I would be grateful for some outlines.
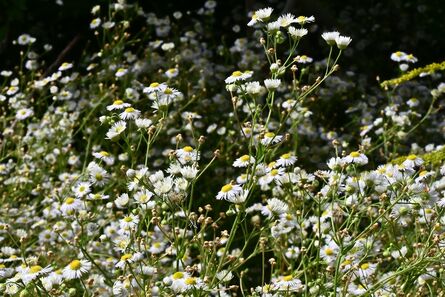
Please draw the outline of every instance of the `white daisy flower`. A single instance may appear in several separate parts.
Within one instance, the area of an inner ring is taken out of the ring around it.
[[[20,45],[26,45],[34,43],[36,40],[37,39],[33,37],[28,34],[23,34],[18,37],[17,42]]]
[[[303,36],[307,35],[308,31],[308,30],[304,28],[296,29],[295,27],[291,26],[288,27],[288,32],[292,38],[297,40],[302,38]]]
[[[125,102],[119,99],[117,100],[115,100],[112,105],[107,106],[107,110],[109,111],[119,109],[124,109],[131,106],[131,104]]]
[[[82,209],[83,205],[82,206],[82,202],[80,199],[76,199],[72,197],[67,197],[61,206],[60,209],[61,212],[66,215],[70,215],[76,210]]]
[[[414,154],[410,154],[412,155],[407,156],[405,161],[401,164],[404,166],[408,168],[415,168],[413,167],[419,166],[423,164],[423,160]]]
[[[405,58],[407,55],[405,52],[401,51],[397,51],[393,53],[392,53],[390,57],[391,59],[392,60],[396,62],[400,62],[405,61]]]
[[[62,71],[70,69],[74,66],[73,65],[72,63],[71,63],[66,62],[62,63],[60,67],[59,66],[58,71]]]
[[[120,135],[122,132],[126,130],[127,125],[125,121],[120,121],[113,124],[113,125],[106,134],[108,140],[109,139],[113,139]]]
[[[292,14],[291,13],[287,13],[287,14],[280,16],[277,20],[277,21],[280,25],[280,27],[287,27],[293,23],[295,23],[297,22],[297,18]]]
[[[25,284],[25,285],[29,283],[35,279],[45,274],[49,274],[52,270],[51,266],[48,266],[44,268],[38,265],[33,265],[35,266],[28,267],[24,269],[21,273],[21,276],[22,280]]]
[[[295,57],[294,60],[296,63],[305,64],[311,63],[313,60],[314,59],[310,57],[305,55],[299,55]]]
[[[76,197],[79,198],[83,197],[89,193],[90,193],[91,189],[90,186],[92,185],[88,182],[79,182],[79,183],[75,185],[72,189]]]
[[[279,79],[267,79],[263,81],[265,86],[268,90],[273,90],[277,89],[280,85],[281,84],[281,80]]]
[[[179,72],[180,71],[176,68],[172,68],[168,69],[165,73],[165,76],[170,79],[175,77],[178,76]]]
[[[305,16],[300,16],[296,18],[296,22],[301,25],[303,25],[307,23],[311,23],[315,21],[315,20],[314,16],[307,17]]]
[[[118,79],[119,78],[127,74],[128,73],[128,69],[123,68],[119,68],[116,72],[115,75]]]
[[[176,155],[178,159],[181,163],[185,163],[193,161],[198,161],[199,159],[199,152],[190,146],[185,146],[181,149],[177,149],[176,151]]]
[[[132,107],[128,107],[119,115],[121,119],[125,120],[130,119],[135,119],[139,117],[141,112],[139,110],[135,109]]]
[[[139,217],[135,215],[131,214],[127,216],[120,220],[120,227],[125,230],[129,230],[134,229],[136,228],[139,222]]]
[[[351,38],[346,36],[340,36],[342,35],[338,36],[337,35],[335,42],[336,40],[337,47],[341,50],[342,50],[346,49],[352,40]]]
[[[148,94],[150,94],[156,92],[160,92],[164,91],[167,87],[168,86],[164,83],[162,83],[154,82],[150,84],[149,87],[145,87],[143,90],[143,93]]]
[[[86,260],[80,260],[74,259],[76,260],[71,261],[69,265],[66,266],[63,270],[63,276],[66,280],[77,279],[81,278],[84,274],[88,273],[92,266],[91,262],[90,262]]]
[[[277,143],[281,141],[282,140],[282,136],[280,135],[276,135],[275,133],[271,132],[267,132],[266,134],[265,132],[263,139],[261,139],[261,143],[264,145],[268,145]]]
[[[247,155],[246,155],[241,156],[241,157],[234,161],[233,166],[234,167],[246,167],[255,162],[255,158],[251,156]]]
[[[237,196],[243,193],[243,191],[242,187],[238,185],[234,185],[229,183],[229,184],[224,185],[219,192],[216,197],[216,199],[220,200],[222,199],[227,200],[231,200],[235,198]]]
[[[253,73],[252,71],[248,71],[248,70],[243,72],[239,71],[234,71],[229,77],[225,79],[225,83],[227,84],[231,84],[238,81],[243,81],[251,77],[252,77]]]
[[[276,164],[277,166],[281,166],[285,167],[293,165],[296,162],[297,158],[291,153],[288,153],[281,155],[279,159],[277,160]]]
[[[101,22],[101,19],[100,18],[97,18],[93,19],[90,23],[90,29],[94,29],[100,26]]]
[[[114,156],[109,153],[105,151],[102,151],[98,152],[93,152],[92,155],[96,158],[100,160],[102,160],[108,165],[113,165],[115,160]],[[98,166],[97,163],[96,165]],[[95,165],[90,165],[93,166]]]
[[[353,164],[364,165],[368,163],[368,158],[363,154],[357,151],[353,151],[355,152],[352,152],[347,156],[343,158],[343,162],[347,164]]]
[[[247,25],[249,26],[253,26],[257,23],[266,21],[269,18],[273,11],[273,8],[268,7],[268,8],[261,9],[254,12],[251,18],[251,19]]]
[[[326,42],[329,46],[332,46],[336,44],[336,40],[339,35],[340,37],[340,33],[336,31],[332,31],[334,32],[326,32],[322,34],[322,37]]]
[[[16,115],[16,119],[19,120],[23,120],[33,115],[33,110],[29,108],[20,108],[22,109],[17,110]]]

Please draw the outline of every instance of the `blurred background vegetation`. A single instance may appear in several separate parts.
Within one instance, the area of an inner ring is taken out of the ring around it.
[[[264,1],[244,0],[224,0],[218,1],[215,26],[216,35],[229,41],[245,35],[248,11],[267,6],[275,7],[275,12],[291,12],[297,15],[315,15],[317,22],[316,31],[337,29],[344,34],[352,36],[353,40],[352,47],[345,53],[350,57],[344,60],[344,66],[351,70],[366,74],[373,79],[378,75],[386,78],[394,74],[395,66],[388,62],[390,53],[399,50],[414,54],[419,60],[419,66],[445,59],[445,23],[443,19],[445,12],[445,2],[441,0],[372,0],[362,1],[346,0],[340,1],[318,0],[274,0]],[[79,54],[90,32],[88,25],[91,19],[90,12],[92,6],[96,4],[106,5],[111,1],[105,0],[96,1],[86,0],[0,0],[0,67],[9,68],[16,64],[18,57],[16,49],[11,42],[22,33],[28,33],[37,38],[41,44],[48,43],[53,45],[52,55],[54,59],[77,36],[79,40],[71,54],[73,60]],[[146,12],[153,12],[160,16],[171,15],[175,11],[193,10],[202,6],[205,0],[184,1],[174,0],[167,1],[141,0],[136,2],[143,7]],[[318,45],[322,40],[315,33],[313,39],[307,46],[307,52],[316,58],[323,56]],[[235,33],[231,28],[238,23],[242,31]]]

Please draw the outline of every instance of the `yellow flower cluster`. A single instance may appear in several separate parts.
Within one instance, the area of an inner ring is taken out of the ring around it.
[[[382,88],[387,88],[390,86],[397,86],[400,84],[413,79],[423,73],[432,73],[436,71],[445,70],[445,61],[444,61],[440,63],[433,63],[426,66],[414,69],[408,72],[397,78],[396,78],[389,80],[384,81],[380,84]]]

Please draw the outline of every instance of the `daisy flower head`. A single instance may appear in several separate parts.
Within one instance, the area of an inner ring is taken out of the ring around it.
[[[280,135],[276,135],[275,133],[271,132],[266,132],[261,140],[261,142],[262,144],[267,146],[267,145],[279,143],[282,139],[282,136]]]
[[[296,29],[295,27],[291,26],[288,27],[288,32],[291,37],[296,40],[300,39],[304,36],[307,35],[308,31],[308,30],[304,28]]]
[[[263,81],[265,86],[268,90],[273,90],[277,89],[280,85],[281,84],[281,80],[279,79],[267,79]]]
[[[263,88],[258,81],[253,81],[255,82],[248,82],[244,85],[245,89],[246,92],[251,95],[256,95],[260,94],[263,89]]]
[[[267,205],[262,207],[261,212],[264,216],[271,217],[274,215],[279,216],[288,212],[288,204],[276,198],[272,198],[267,200]]]
[[[37,39],[33,37],[28,34],[23,34],[18,37],[17,42],[20,45],[26,45],[34,43],[36,40]]]
[[[335,40],[338,48],[341,50],[342,50],[346,49],[352,40],[350,37],[338,35]]]
[[[108,165],[113,165],[115,160],[114,156],[109,153],[106,151],[102,151],[98,152],[94,152],[92,155],[96,158],[100,160],[102,160]],[[94,166],[93,164],[92,166]]]
[[[30,282],[39,277],[45,274],[49,274],[52,270],[51,266],[48,266],[44,268],[38,265],[33,265],[35,266],[28,267],[24,269],[21,273],[22,281],[26,284],[30,283]]]
[[[108,139],[113,140],[111,139],[116,139],[122,132],[126,130],[127,125],[125,121],[119,121],[113,124],[113,125],[106,134],[107,138]]]
[[[152,126],[153,122],[149,119],[141,118],[137,118],[135,121],[136,126],[141,129],[146,129]]]
[[[120,259],[115,265],[115,267],[122,269],[124,268],[126,264],[130,264],[139,260],[142,258],[142,255],[138,253],[132,254],[133,253],[128,253],[123,255],[122,255]]]
[[[293,23],[294,23],[298,22],[296,17],[292,14],[290,13],[288,13],[281,16],[277,19],[278,24],[279,22],[280,27],[287,27]]]
[[[93,19],[90,23],[90,29],[94,29],[100,26],[101,22],[101,19],[100,18],[97,18]]]
[[[363,154],[357,151],[353,151],[347,156],[343,158],[344,163],[349,164],[353,164],[364,165],[368,163],[368,158]]]
[[[185,146],[181,149],[176,150],[176,155],[178,159],[181,163],[185,163],[189,162],[198,161],[199,159],[199,152],[192,147],[190,146]]]
[[[315,20],[314,16],[307,17],[305,16],[300,16],[296,18],[296,22],[302,26],[307,23],[311,23],[316,21]]]
[[[122,77],[128,73],[128,69],[122,68],[120,68],[116,71],[115,76],[118,78]]]
[[[251,71],[247,70],[243,72],[238,70],[239,71],[234,71],[230,76],[225,79],[225,83],[227,84],[231,84],[236,82],[239,81],[244,81],[253,76],[253,71]]]
[[[250,27],[255,25],[256,23],[261,22],[267,21],[267,20],[271,15],[273,11],[273,8],[268,7],[268,8],[259,9],[253,13],[251,19],[247,25],[250,26]]]
[[[415,168],[413,167],[419,166],[423,164],[423,160],[414,154],[410,154],[412,155],[407,156],[405,161],[401,164],[403,165],[407,168]]]
[[[91,189],[90,186],[92,185],[88,182],[79,182],[78,184],[73,187],[73,189],[72,189],[76,197],[79,198],[83,197],[89,193],[90,193]]]
[[[114,101],[113,104],[107,106],[107,110],[110,111],[114,110],[123,109],[127,108],[131,106],[131,104],[123,102],[125,101],[118,99]]]
[[[61,204],[60,210],[63,214],[67,215],[71,215],[76,210],[82,209],[83,205],[82,204],[82,200],[71,197],[67,197],[69,198],[66,198],[62,205]]]
[[[62,63],[60,67],[59,66],[58,71],[62,71],[70,69],[74,66],[72,65],[74,64],[65,62],[63,63]]]
[[[179,72],[180,71],[176,68],[172,68],[168,69],[165,73],[165,76],[170,79],[175,77],[178,76]]]
[[[293,165],[296,162],[297,158],[291,153],[288,153],[281,155],[279,159],[277,160],[276,164],[277,166],[281,166],[285,167]]]
[[[156,92],[161,92],[167,88],[167,85],[164,83],[152,82],[149,86],[144,88],[142,93],[149,94]]]
[[[255,158],[251,156],[247,155],[246,155],[241,156],[241,157],[234,161],[233,166],[234,167],[246,167],[255,162]]]
[[[400,62],[405,61],[405,57],[408,55],[404,52],[402,51],[397,51],[393,53],[392,53],[390,57],[390,59],[396,62]]]
[[[295,63],[296,62],[302,64],[307,64],[312,62],[313,60],[314,59],[310,57],[305,55],[299,55],[294,58]]]
[[[238,196],[242,194],[243,194],[243,190],[241,186],[234,184],[229,183],[225,185],[224,185],[219,192],[216,197],[216,199],[221,200],[223,199],[228,201],[232,200]]]
[[[129,230],[134,229],[136,228],[139,222],[139,217],[132,214],[129,215],[120,220],[120,227],[125,230]]]
[[[92,266],[91,262],[90,262],[86,260],[80,260],[76,259],[72,261],[63,269],[63,276],[66,280],[77,279],[81,278],[84,274],[88,273]]]
[[[16,115],[16,119],[20,121],[26,119],[34,114],[33,110],[29,108],[22,108],[18,110],[17,109]]]
[[[336,44],[336,40],[339,35],[340,37],[340,33],[336,31],[332,31],[334,32],[326,32],[322,34],[322,37],[326,42],[329,46],[334,46]]]
[[[286,275],[280,277],[276,280],[275,285],[278,286],[278,290],[282,291],[291,292],[295,292],[300,290],[304,287],[302,284],[301,280],[291,275]]]
[[[139,110],[135,109],[132,107],[128,107],[120,114],[120,118],[123,120],[131,119],[135,119],[139,117],[141,112]]]

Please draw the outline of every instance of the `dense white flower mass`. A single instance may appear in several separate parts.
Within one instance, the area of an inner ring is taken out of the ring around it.
[[[443,62],[409,70],[413,63],[423,63],[421,53],[411,54],[405,44],[379,47],[386,50],[384,62],[371,55],[368,63],[387,64],[395,70],[368,81],[365,71],[349,61],[371,41],[364,33],[355,47],[351,38],[336,31],[326,32],[314,39],[310,36],[322,28],[341,26],[342,13],[338,24],[316,24],[314,16],[299,16],[269,7],[246,13],[237,3],[229,20],[219,13],[223,2],[208,0],[198,9],[171,11],[161,16],[131,1],[113,0],[105,5],[95,5],[85,26],[91,33],[83,36],[85,46],[73,55],[70,51],[76,41],[60,53],[29,34],[14,36],[11,46],[19,59],[5,59],[5,69],[0,69],[0,201],[0,296],[265,296],[444,296],[445,230],[445,132]],[[236,21],[248,15],[247,29]],[[381,24],[369,26],[378,32]]]

